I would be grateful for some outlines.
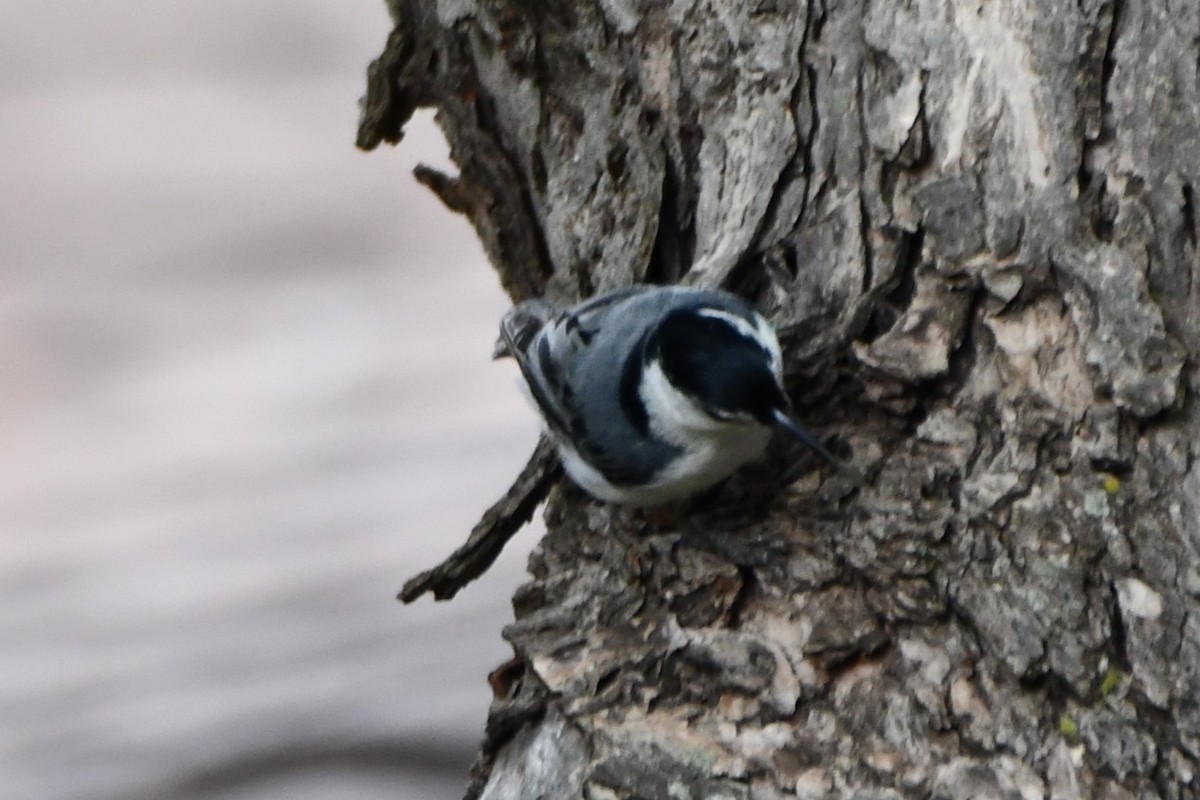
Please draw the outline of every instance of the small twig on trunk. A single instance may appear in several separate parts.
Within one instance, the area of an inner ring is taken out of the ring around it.
[[[524,468],[504,497],[487,510],[464,544],[439,565],[412,578],[405,583],[397,598],[408,604],[426,593],[432,593],[436,600],[449,600],[463,587],[481,575],[489,568],[515,533],[528,522],[536,508],[545,498],[554,481],[561,475],[561,469],[552,444],[543,436]]]

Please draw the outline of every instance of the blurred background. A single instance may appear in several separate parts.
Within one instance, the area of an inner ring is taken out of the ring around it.
[[[428,115],[415,119],[402,146],[364,155],[352,146],[367,64],[381,50],[390,27],[383,0],[242,0],[236,3],[164,3],[158,0],[8,0],[0,17],[0,636],[0,798],[418,798],[460,798],[490,700],[485,674],[511,654],[499,635],[538,530],[523,531],[488,575],[449,604],[399,605],[393,598],[404,579],[448,554],[518,472],[536,441],[537,425],[515,388],[515,366],[488,360],[506,301],[466,221],[449,213],[409,175],[418,160],[450,170],[445,145]]]

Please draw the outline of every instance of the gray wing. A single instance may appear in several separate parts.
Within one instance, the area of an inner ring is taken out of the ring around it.
[[[525,301],[508,312],[501,321],[501,342],[505,346],[496,348],[499,355],[512,355],[517,362],[531,395],[553,433],[561,440],[577,445],[584,440],[584,422],[575,403],[568,379],[578,362],[595,340],[609,311],[631,297],[644,293],[649,288],[639,286],[602,295],[565,311],[555,312],[552,306],[540,299]]]
[[[648,358],[648,345],[653,333],[668,314],[680,308],[714,308],[740,316],[753,323],[754,312],[748,304],[729,293],[698,288],[675,286],[628,294],[605,312],[611,316],[589,348],[580,350],[572,361],[570,383],[578,392],[571,406],[586,426],[588,450],[580,454],[615,485],[637,485],[650,482],[681,453],[682,448],[655,435],[640,395],[642,372]],[[621,358],[613,360],[611,354],[621,354]]]
[[[588,325],[590,308],[581,307],[580,326],[594,334],[585,347],[579,348],[570,363],[570,383],[577,395],[571,399],[571,406],[582,432],[587,434],[575,440],[587,444],[580,448],[580,455],[615,485],[638,485],[651,482],[680,453],[681,448],[657,437],[652,430],[639,392],[648,339],[666,314],[681,304],[701,300],[694,290],[677,287],[644,287],[638,291],[625,292],[613,302],[596,309],[606,324],[592,326]]]
[[[652,435],[638,393],[647,337],[670,310],[690,304],[714,307],[745,316],[753,313],[743,301],[725,293],[686,287],[656,287],[640,286],[603,295],[564,312],[554,313],[543,301],[528,301],[510,311],[502,321],[501,334],[508,351],[515,357],[531,394],[553,434],[561,443],[567,443],[615,485],[635,485],[651,481],[681,449]]]

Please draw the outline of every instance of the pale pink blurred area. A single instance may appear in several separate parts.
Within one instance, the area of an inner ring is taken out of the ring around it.
[[[432,117],[419,114],[399,148],[364,154],[352,146],[366,65],[381,50],[390,26],[382,0],[248,0],[238,3],[16,0],[0,11],[0,773],[0,798],[415,798],[460,798],[490,700],[485,673],[511,655],[500,634],[538,529],[523,531],[488,575],[449,604],[400,605],[393,598],[404,579],[449,554],[518,472],[537,439],[537,425],[516,389],[514,365],[489,361],[498,319],[508,305],[467,221],[448,212],[409,173],[418,161],[453,170]]]

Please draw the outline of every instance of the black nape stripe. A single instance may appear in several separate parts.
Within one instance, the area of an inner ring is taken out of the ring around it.
[[[646,360],[645,355],[647,337],[643,335],[627,356],[621,375],[618,394],[619,403],[624,414],[636,431],[643,435],[649,435],[649,423],[648,414],[639,391]]]
[[[556,365],[555,365],[549,342],[546,337],[541,337],[537,343],[537,354],[539,368],[545,381],[557,389],[561,384]]]

